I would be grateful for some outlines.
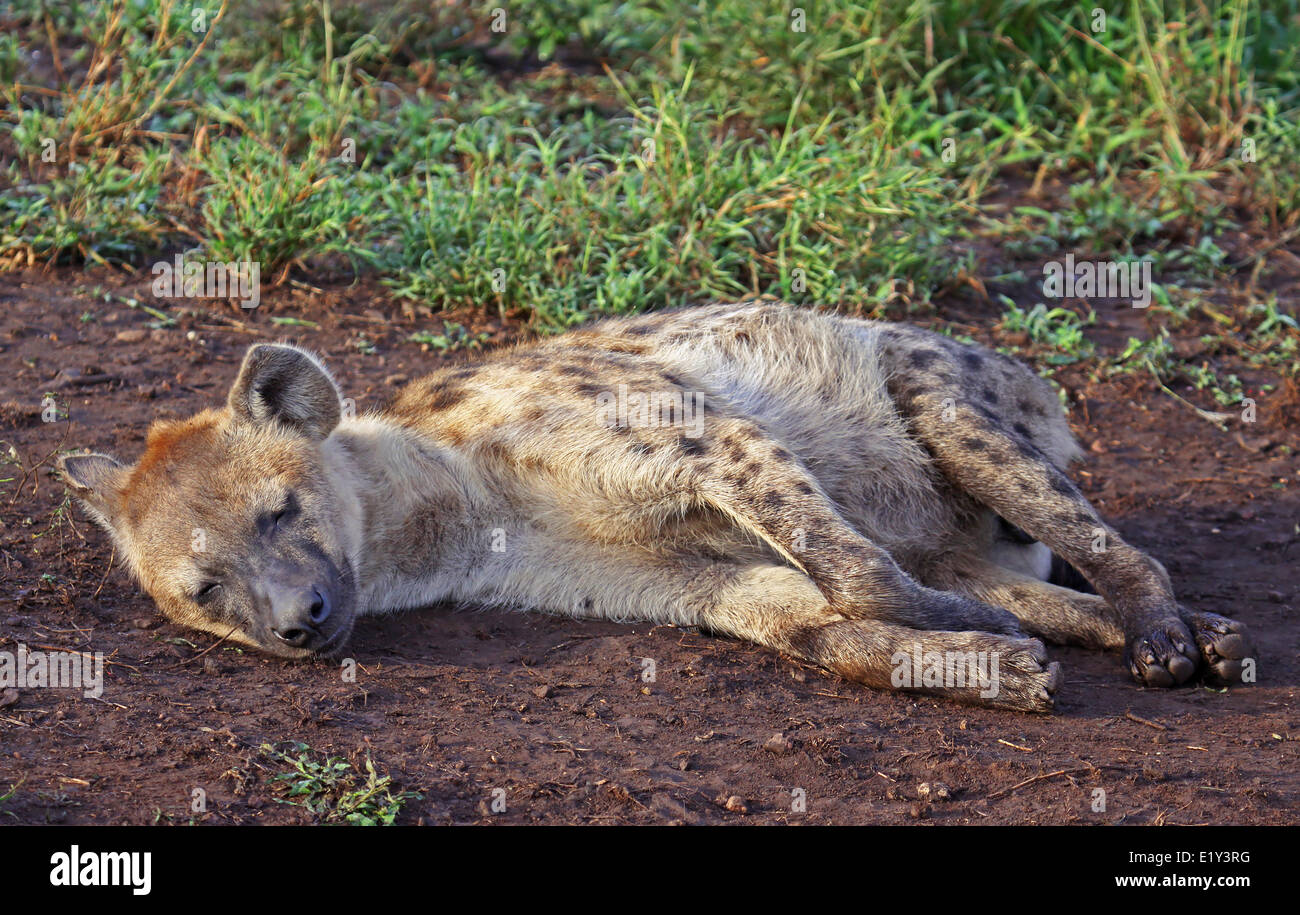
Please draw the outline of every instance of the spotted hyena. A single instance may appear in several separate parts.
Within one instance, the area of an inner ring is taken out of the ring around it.
[[[385,410],[361,417],[342,416],[337,385],[317,357],[289,345],[260,344],[249,349],[224,407],[151,427],[144,456],[130,468],[100,453],[64,457],[62,474],[168,617],[181,623],[286,657],[339,654],[361,616],[447,601],[700,628],[767,646],[873,687],[911,688],[976,703],[1034,711],[1051,709],[1061,676],[1038,640],[1123,651],[1134,678],[1148,686],[1174,686],[1201,675],[1215,682],[1238,682],[1254,667],[1249,637],[1239,622],[1179,606],[1164,567],[1124,541],[1079,492],[1064,470],[1079,453],[1055,394],[1044,381],[1011,358],[920,329],[768,304],[705,307],[619,319],[440,370],[405,387]]]

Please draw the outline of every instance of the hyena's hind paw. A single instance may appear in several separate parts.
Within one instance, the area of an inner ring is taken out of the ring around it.
[[[1217,614],[1191,610],[1185,617],[1205,664],[1204,681],[1212,685],[1221,686],[1254,682],[1253,678],[1257,656],[1253,639],[1244,624]],[[1248,682],[1243,676],[1249,671],[1251,678]]]
[[[1191,679],[1200,665],[1200,654],[1190,632],[1180,619],[1171,619],[1162,621],[1137,638],[1130,641],[1125,649],[1125,660],[1134,678],[1144,686],[1166,688],[1182,684]]]

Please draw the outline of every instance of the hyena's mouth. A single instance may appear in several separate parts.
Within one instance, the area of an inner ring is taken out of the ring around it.
[[[354,626],[354,619],[349,619],[346,624],[339,627],[334,633],[330,635],[319,645],[310,650],[310,656],[328,660],[335,660],[341,657],[349,642]]]

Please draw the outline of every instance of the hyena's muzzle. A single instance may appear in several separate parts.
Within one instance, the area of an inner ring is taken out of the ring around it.
[[[355,590],[351,571],[344,559],[342,568],[314,543],[309,542],[259,560],[250,558],[246,581],[254,613],[253,623],[244,632],[267,651],[283,656],[331,655],[344,647],[352,631],[355,615]]]

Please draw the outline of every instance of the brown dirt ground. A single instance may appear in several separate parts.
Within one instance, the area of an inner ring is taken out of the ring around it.
[[[306,823],[315,816],[279,802],[271,777],[284,768],[257,751],[262,743],[295,741],[360,762],[369,754],[400,790],[421,792],[398,817],[401,823],[978,823],[1279,824],[1296,822],[1300,793],[1297,711],[1300,636],[1295,625],[1300,489],[1295,458],[1300,400],[1293,385],[1260,396],[1259,423],[1221,432],[1148,382],[1132,376],[1091,383],[1081,366],[1057,376],[1076,399],[1071,419],[1091,458],[1076,478],[1124,535],[1165,561],[1186,603],[1242,619],[1261,643],[1261,683],[1250,688],[1145,690],[1130,680],[1118,657],[1052,647],[1067,672],[1056,715],[1040,717],[964,707],[929,698],[871,691],[754,647],[678,629],[437,608],[362,623],[352,646],[361,671],[351,684],[329,663],[289,664],[223,646],[199,657],[214,641],[167,623],[119,567],[109,571],[110,545],[77,508],[58,515],[64,493],[48,469],[57,449],[91,447],[134,459],[151,419],[182,416],[222,400],[247,343],[288,338],[322,351],[361,410],[380,404],[402,380],[446,357],[406,340],[411,331],[438,329],[440,319],[407,314],[375,286],[279,291],[251,314],[217,303],[187,303],[176,327],[151,329],[149,315],[88,291],[97,286],[150,303],[146,279],[60,270],[0,275],[0,450],[15,449],[0,486],[0,645],[103,651],[110,662],[101,702],[68,690],[28,690],[0,697],[0,798],[0,823]],[[1088,332],[1104,349],[1155,325],[1158,315],[1097,303],[1099,323]],[[998,307],[966,291],[940,301],[943,317],[992,342]],[[488,319],[481,311],[450,316],[501,341],[518,334],[518,322]],[[1221,352],[1209,360],[1240,375],[1253,391],[1268,378]],[[53,391],[72,421],[41,422],[40,400]],[[918,800],[922,782],[948,786],[947,800]],[[1206,325],[1175,330],[1179,346],[1194,348]],[[208,793],[207,813],[192,816],[188,802],[195,787]],[[271,323],[273,315],[317,321],[318,329]],[[640,681],[642,657],[656,660],[657,682]],[[488,808],[495,788],[505,789],[506,813]],[[806,794],[806,813],[791,812],[794,788]],[[1106,812],[1091,809],[1096,787],[1106,790]],[[1030,302],[1028,288],[994,290]],[[1209,408],[1205,395],[1179,392]]]

